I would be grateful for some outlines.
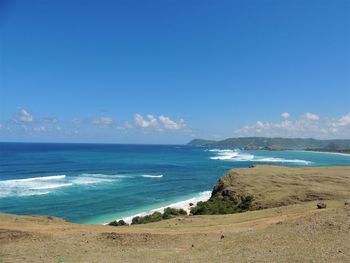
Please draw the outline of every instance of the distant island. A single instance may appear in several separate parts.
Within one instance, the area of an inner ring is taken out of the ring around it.
[[[213,140],[195,139],[191,141],[186,145],[202,147],[226,147],[237,148],[245,150],[273,150],[277,151],[284,150],[299,150],[318,151],[333,152],[350,153],[350,139],[343,139],[321,140],[310,138],[302,138],[260,137],[237,137],[216,141]]]

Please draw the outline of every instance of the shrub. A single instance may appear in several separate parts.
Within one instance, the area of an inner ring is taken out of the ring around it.
[[[162,220],[170,219],[177,216],[182,215],[187,215],[187,212],[183,209],[177,209],[168,207],[164,209],[164,213],[159,212],[155,212],[149,215],[143,216],[144,217],[137,216],[132,219],[132,224],[144,224],[161,221]]]
[[[238,203],[235,201],[229,199],[217,197],[212,198],[205,202],[199,202],[196,206],[191,209],[191,213],[194,215],[204,215],[225,214],[229,214],[246,211],[250,209],[253,200],[253,196],[245,196],[247,197],[242,197],[240,203]]]
[[[130,224],[140,224],[140,218],[142,217],[139,216],[134,217],[132,219],[132,223]]]
[[[249,196],[243,197],[242,196],[241,201],[239,205],[238,204],[238,208],[242,211],[246,211],[250,209],[253,201],[253,196],[247,195]]]
[[[117,220],[111,222],[107,225],[116,226],[120,226],[129,225],[123,220],[115,221]]]
[[[132,220],[132,224],[144,224],[148,223],[161,221],[163,219],[162,215],[163,217],[162,213],[158,212],[155,212],[150,215],[147,215],[142,217],[138,216],[133,218]]]
[[[164,211],[163,215],[163,219],[169,219],[176,216],[183,215],[187,215],[187,212],[183,209],[182,208],[180,209],[173,208],[167,207],[169,208],[165,208]]]

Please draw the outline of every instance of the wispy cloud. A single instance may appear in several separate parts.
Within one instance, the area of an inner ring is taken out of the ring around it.
[[[58,123],[58,119],[56,118],[51,117],[47,117],[42,120],[44,123],[54,124],[57,124]]]
[[[112,117],[104,116],[106,117],[101,117],[95,118],[92,120],[92,124],[106,126],[112,125],[113,123],[114,122]]]
[[[186,126],[184,118],[177,121],[175,121],[166,116],[162,115],[160,117],[159,115],[159,120],[163,125],[164,128],[170,130],[179,130],[185,127]]]
[[[254,124],[244,126],[234,132],[239,136],[267,136],[272,137],[276,136],[285,137],[304,137],[327,138],[348,138],[350,134],[350,113],[338,118],[331,118],[321,117],[314,113],[308,112],[294,120],[291,119],[291,115],[286,112],[281,114],[283,119],[279,122],[270,122],[258,121]]]
[[[48,129],[44,126],[42,125],[38,127],[34,127],[33,130],[33,131],[38,132],[46,132],[47,130]]]
[[[22,122],[33,122],[34,120],[33,114],[32,116],[28,111],[24,109],[20,109],[19,112],[19,113],[16,120]]]

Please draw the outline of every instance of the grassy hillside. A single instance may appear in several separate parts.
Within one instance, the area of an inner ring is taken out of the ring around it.
[[[44,217],[0,215],[0,263],[35,262],[94,262],[98,263],[111,262],[259,262],[346,262],[350,256],[350,205],[344,205],[345,201],[350,199],[350,167],[293,168],[266,166],[259,166],[254,168],[233,170],[226,174],[220,181],[223,187],[215,188],[214,195],[220,196],[226,188],[239,194],[253,193],[255,205],[271,208],[226,215],[185,216],[148,224],[116,227],[110,226],[72,224],[53,217]],[[326,209],[315,209],[319,198],[328,205]],[[312,201],[307,201],[311,195]]]
[[[264,165],[260,165],[253,168],[234,169],[219,179],[213,190],[212,198],[219,197],[234,200],[238,200],[242,197],[247,196],[253,196],[254,198],[252,205],[253,209],[269,208],[315,200],[333,200],[342,199],[350,197],[350,167],[287,167]]]

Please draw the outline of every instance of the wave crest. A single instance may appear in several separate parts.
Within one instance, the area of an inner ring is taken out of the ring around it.
[[[162,173],[161,175],[150,175],[144,174],[146,175],[141,175],[141,177],[148,178],[162,178],[163,177]]]
[[[210,159],[215,160],[226,160],[233,161],[248,162],[246,161],[253,162],[278,163],[297,163],[305,165],[308,165],[312,163],[309,161],[297,159],[288,159],[272,157],[255,156],[252,154],[242,152],[238,150],[222,149],[210,149],[209,152],[213,152],[217,155],[215,156],[210,157]]]
[[[86,185],[104,183],[108,183],[112,182],[117,179],[113,177],[107,178],[108,176],[103,177],[91,174],[82,174],[75,177],[68,177],[65,175],[58,175],[41,177],[37,177],[21,179],[4,180],[0,181],[0,198],[18,196],[44,195],[51,193],[56,190],[69,187],[76,185]]]
[[[75,176],[58,175],[20,179],[6,180],[0,181],[0,198],[18,196],[45,195],[53,192],[62,188],[66,188],[79,185],[88,187],[89,185],[102,184],[117,182],[123,179],[128,178],[138,178],[142,177],[145,178],[158,179],[163,177],[163,174],[157,175],[144,174],[142,175],[127,175],[113,174],[91,173],[82,173],[81,175]]]

